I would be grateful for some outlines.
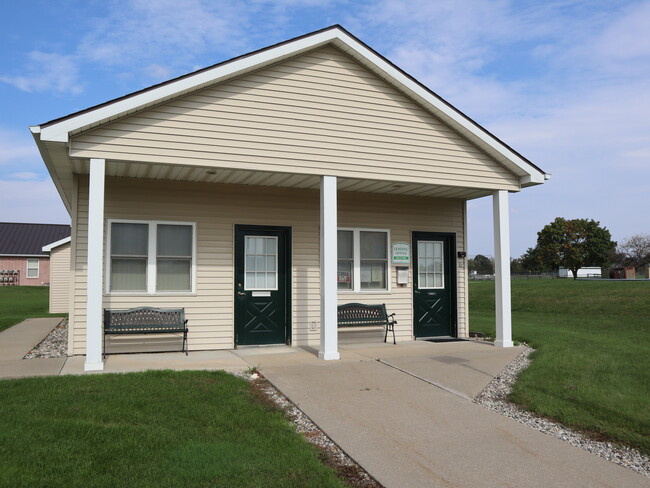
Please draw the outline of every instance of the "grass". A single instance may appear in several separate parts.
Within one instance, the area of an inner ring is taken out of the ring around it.
[[[511,400],[525,408],[602,439],[611,440],[637,448],[650,455],[650,283],[581,281],[563,280],[512,280],[513,339],[526,342],[536,349],[531,366],[520,375],[511,395]],[[470,329],[494,336],[494,282],[470,282]]]
[[[49,287],[33,286],[9,286],[5,287],[0,287],[0,332],[28,318],[54,316],[65,316],[65,314],[50,315],[48,312],[49,306]]]
[[[36,378],[0,381],[0,482],[0,486],[25,487],[41,486],[92,487],[134,486],[159,488],[184,486],[201,487],[344,487],[331,469],[320,463],[317,450],[298,435],[281,414],[255,402],[248,382],[222,372],[186,372],[156,371],[143,373]]]

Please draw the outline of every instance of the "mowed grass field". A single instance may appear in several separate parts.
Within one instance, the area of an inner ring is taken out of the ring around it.
[[[520,375],[510,399],[527,409],[557,420],[566,425],[587,432],[600,439],[620,442],[650,454],[650,282],[575,281],[571,279],[520,280],[512,280],[513,339],[526,342],[536,349],[531,366]],[[469,282],[470,330],[484,332],[494,337],[494,282]]]
[[[154,371],[141,373],[35,378],[0,381],[0,486],[7,487],[225,487],[344,487],[344,483],[320,461],[318,450],[303,439],[282,415],[257,402],[248,382],[223,372],[191,372]]]
[[[49,306],[49,287],[35,286],[4,286],[0,288],[0,331],[4,330],[18,323],[27,318],[42,317],[50,316],[48,312]],[[59,314],[53,316],[65,316],[65,314]]]

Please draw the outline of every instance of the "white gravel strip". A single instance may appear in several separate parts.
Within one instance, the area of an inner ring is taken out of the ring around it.
[[[268,381],[263,381],[258,384],[261,388],[263,392],[278,408],[282,410],[288,419],[295,425],[296,431],[304,436],[307,441],[326,451],[338,466],[353,468],[356,478],[353,486],[358,487],[381,488],[381,485],[373,478],[357,463],[352,459],[315,424],[311,420],[311,419]],[[251,381],[258,381],[263,378],[256,373],[250,374],[244,372],[237,375]]]
[[[496,412],[547,434],[552,435],[575,446],[597,455],[610,461],[650,477],[650,458],[635,449],[607,442],[592,440],[585,435],[571,430],[564,426],[524,410],[506,400],[519,373],[525,369],[531,362],[529,358],[534,349],[527,347],[523,352],[503,369],[473,401]]]
[[[66,357],[67,355],[68,331],[68,319],[66,318],[51,331],[45,339],[25,355],[23,359],[55,358]]]

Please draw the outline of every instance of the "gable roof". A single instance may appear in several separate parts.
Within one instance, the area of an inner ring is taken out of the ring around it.
[[[327,44],[335,45],[389,83],[419,103],[444,122],[459,132],[520,177],[522,187],[543,183],[549,176],[544,171],[415,79],[351,34],[340,25],[334,25],[329,27],[264,48],[173,79],[75,113],[29,128],[42,141],[68,142],[70,135],[176,97],[195,91],[212,84],[218,83]]]
[[[43,247],[49,244],[71,236],[71,225],[49,224],[17,223],[5,223],[0,223],[0,256],[44,256]]]
[[[71,242],[71,236],[69,236],[54,242],[42,247],[42,251],[45,252],[50,252],[54,249],[63,245],[67,244]]]

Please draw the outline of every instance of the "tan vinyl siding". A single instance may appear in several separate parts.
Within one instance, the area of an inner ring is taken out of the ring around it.
[[[50,254],[50,278],[49,301],[49,313],[68,313],[68,309],[69,305],[68,300],[69,295],[71,247],[70,243],[66,243],[53,249]]]
[[[255,72],[122,118],[72,138],[70,153],[72,157],[99,157],[107,159],[309,174],[325,174],[344,177],[478,188],[520,190],[518,178],[414,102],[335,48],[325,47]]]
[[[234,344],[233,264],[233,237],[235,224],[277,225],[292,227],[292,344],[317,346],[319,339],[320,313],[319,234],[319,191],[233,185],[177,182],[108,177],[106,184],[105,219],[164,220],[195,222],[197,231],[197,268],[196,291],[195,295],[159,296],[138,295],[130,296],[104,295],[103,306],[107,308],[127,308],[136,306],[185,307],[190,326],[189,345],[191,350],[232,348]],[[339,226],[390,229],[392,241],[410,241],[411,230],[456,232],[459,250],[464,250],[464,202],[460,200],[416,197],[392,197],[388,199],[380,195],[339,192]],[[76,244],[71,338],[73,354],[83,354],[85,350],[86,283],[88,188],[87,177],[79,176],[77,211],[74,219]],[[410,340],[412,335],[411,287],[397,288],[394,266],[392,269],[392,293],[339,294],[339,302],[360,301],[367,303],[385,303],[390,312],[396,312],[399,322],[397,332],[399,340]],[[466,336],[464,304],[466,290],[465,269],[458,269],[459,288],[458,295],[460,334]],[[311,331],[309,325],[315,321],[318,329]]]

